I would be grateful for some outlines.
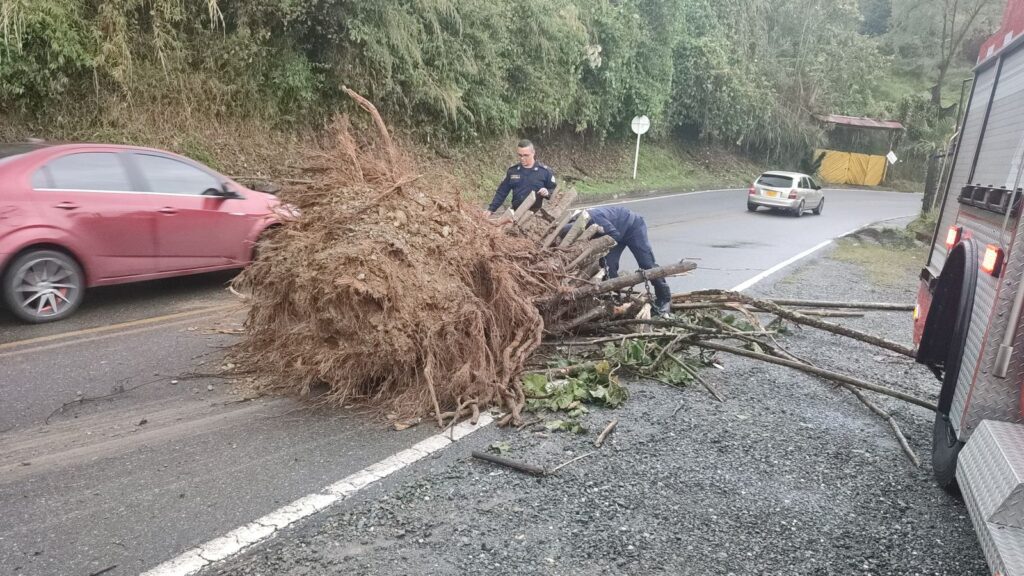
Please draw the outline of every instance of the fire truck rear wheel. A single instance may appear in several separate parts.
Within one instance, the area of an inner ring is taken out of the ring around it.
[[[964,444],[957,439],[956,433],[951,424],[948,415],[936,412],[933,430],[933,448],[932,457],[933,473],[938,484],[944,489],[951,493],[959,493],[955,474],[957,466],[958,456]]]

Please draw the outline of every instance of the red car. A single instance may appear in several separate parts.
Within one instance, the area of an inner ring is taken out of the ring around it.
[[[245,267],[251,260],[257,238],[277,220],[273,209],[279,204],[274,195],[253,191],[196,162],[165,151],[135,147],[95,144],[46,145],[27,144],[0,147],[0,273],[2,297],[13,314],[24,321],[36,323],[62,319],[72,314],[82,301],[85,288]]]

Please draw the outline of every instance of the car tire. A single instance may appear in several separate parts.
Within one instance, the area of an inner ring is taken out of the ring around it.
[[[758,208],[758,206],[754,204],[748,203],[747,206],[747,210],[751,212],[756,212]]]
[[[11,313],[26,323],[42,323],[62,320],[75,312],[83,300],[85,287],[85,278],[81,267],[70,255],[54,250],[32,250],[16,258],[8,267],[2,279],[3,300]]]
[[[815,207],[812,211],[814,215],[821,215],[824,203],[825,198],[822,198],[816,208]]]
[[[801,200],[797,208],[793,211],[793,216],[798,218],[802,216],[805,209],[805,201]]]

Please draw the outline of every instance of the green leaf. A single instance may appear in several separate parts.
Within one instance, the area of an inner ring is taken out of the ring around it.
[[[563,429],[563,427],[567,425],[565,421],[561,420],[552,420],[545,422],[544,427],[550,431],[555,431]]]
[[[661,370],[658,374],[658,377],[662,380],[674,385],[687,385],[693,380],[692,375],[678,365],[673,363],[665,369]]]
[[[548,378],[542,374],[529,374],[522,378],[525,394],[529,397],[534,397],[545,396],[547,393],[547,386],[549,382]]]

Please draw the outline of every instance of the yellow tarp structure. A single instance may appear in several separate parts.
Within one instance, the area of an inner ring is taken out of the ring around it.
[[[829,150],[817,150],[816,155],[826,153],[819,170],[820,177],[828,183],[876,186],[880,184],[884,178],[887,161],[887,157]]]

